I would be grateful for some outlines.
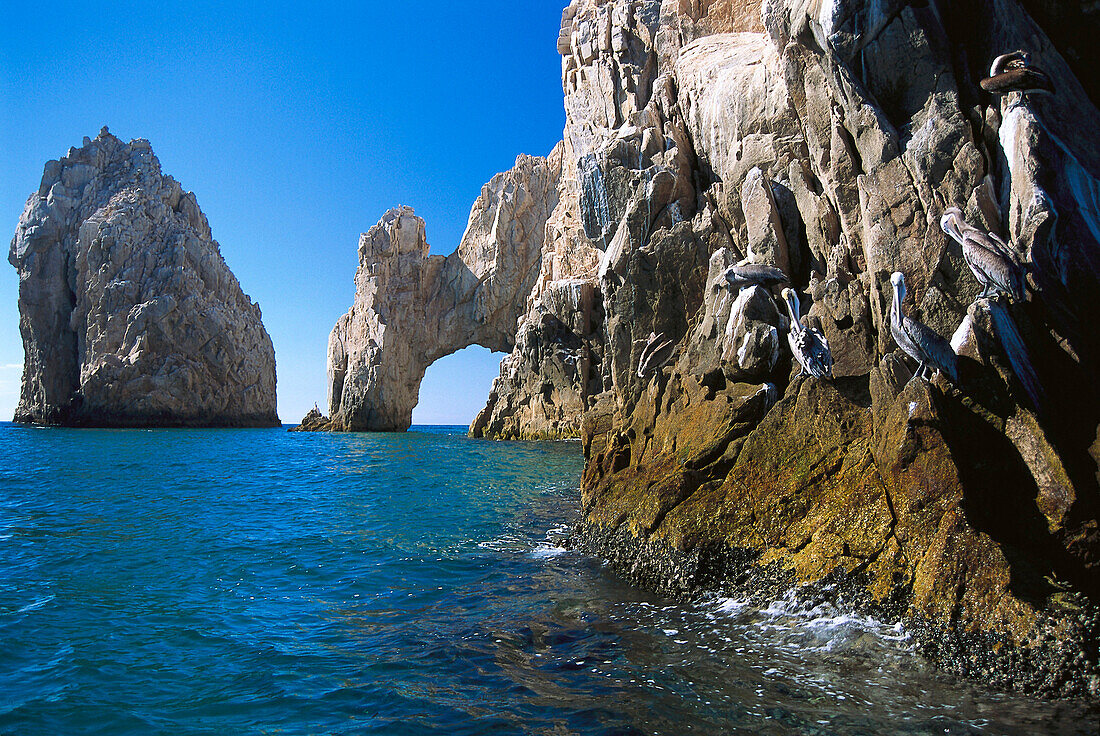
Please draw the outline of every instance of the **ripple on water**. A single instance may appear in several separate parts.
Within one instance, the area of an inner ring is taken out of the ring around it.
[[[0,456],[26,458],[19,472],[0,474],[0,733],[207,734],[211,733],[854,734],[1088,733],[1096,713],[1080,705],[1045,703],[988,693],[928,671],[912,653],[903,630],[825,606],[801,608],[789,597],[760,609],[727,598],[680,605],[626,586],[595,561],[564,548],[577,507],[580,447],[565,443],[489,443],[445,431],[384,435],[293,435],[280,430],[165,431],[35,430],[0,424]]]

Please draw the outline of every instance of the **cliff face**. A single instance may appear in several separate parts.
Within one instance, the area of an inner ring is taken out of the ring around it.
[[[629,578],[674,595],[718,588],[740,595],[771,595],[796,583],[908,623],[925,652],[943,666],[996,684],[1063,695],[1100,694],[1100,387],[1100,190],[1100,115],[1074,73],[1092,74],[1086,35],[1056,26],[1053,42],[1034,21],[1060,15],[1056,4],[1030,0],[965,0],[950,3],[895,0],[575,0],[564,10],[558,43],[567,120],[564,139],[549,161],[516,166],[478,199],[463,246],[447,259],[428,257],[421,224],[408,210],[390,214],[361,243],[356,306],[335,328],[330,344],[333,427],[405,429],[424,368],[432,359],[474,342],[511,351],[471,434],[499,438],[582,437],[586,460],[577,543],[606,557]],[[1027,263],[1025,295],[989,295],[940,221],[948,207],[959,207],[966,222],[1007,241],[1005,259]],[[730,268],[781,269],[806,319],[832,346],[831,378],[807,378],[792,359],[789,318],[775,283],[741,284]],[[901,272],[908,286],[901,312],[921,322],[958,364],[956,380],[922,377],[891,334],[892,275]],[[979,85],[996,56],[1019,49],[1050,77],[1056,94],[990,96]],[[501,211],[523,234],[473,225],[500,219]],[[1096,14],[1083,5],[1073,17],[1095,27]],[[517,207],[498,182],[514,182]]]
[[[147,141],[137,139],[126,145],[106,131],[58,161],[47,162],[39,190],[30,197],[13,238],[9,259],[20,275],[20,324],[26,356],[21,396],[14,421],[49,424],[109,426],[277,426],[274,349],[261,321],[260,309],[242,291],[223,259],[193,195],[163,173]]]
[[[557,205],[547,223],[540,270],[509,357],[473,433],[501,437],[582,435],[586,459],[580,541],[635,580],[677,595],[717,587],[746,592],[796,583],[839,584],[861,604],[909,621],[927,653],[946,667],[1005,685],[1062,694],[1099,693],[1097,598],[1100,594],[1100,393],[1094,379],[1100,366],[1100,182],[1099,115],[1058,48],[1016,0],[940,2],[787,0],[756,2],[576,0],[565,10],[559,38],[567,119]],[[833,381],[799,376],[787,345],[788,320],[768,286],[733,289],[722,275],[730,265],[743,261],[782,268],[833,349]],[[969,224],[1000,235],[1030,266],[1026,299],[977,298],[982,289],[939,219],[947,206],[961,207]],[[959,382],[918,378],[889,331],[890,275],[902,271],[910,288],[902,310],[952,342],[959,357]],[[978,86],[995,56],[1023,48],[1054,83],[1056,95],[991,97]],[[638,371],[653,333],[677,344],[666,366]]]

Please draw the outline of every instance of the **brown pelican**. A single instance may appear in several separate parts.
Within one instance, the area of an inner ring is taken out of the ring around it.
[[[942,230],[961,245],[964,259],[983,288],[979,298],[988,297],[991,292],[1005,293],[1016,302],[1024,300],[1024,283],[1025,270],[1016,253],[995,234],[985,232],[966,223],[962,211],[957,207],[950,207],[944,211],[940,222]]]
[[[671,357],[675,347],[675,342],[665,337],[664,333],[655,334],[651,332],[650,336],[639,358],[637,373],[638,378],[644,378],[650,373],[665,365]]]
[[[801,367],[799,374],[803,372],[817,378],[832,378],[833,360],[827,339],[819,329],[805,326],[801,323],[798,297],[792,288],[785,288],[782,293],[788,309],[790,321],[788,340],[792,352]]]
[[[918,368],[914,375],[924,377],[925,372],[935,369],[947,376],[954,383],[958,383],[957,357],[948,341],[926,325],[903,314],[901,306],[906,294],[905,280],[902,272],[894,272],[891,277],[894,293],[890,313],[890,327],[893,338],[903,352],[918,362]]]
[[[1029,53],[1021,50],[999,56],[994,61],[990,70],[990,76],[980,82],[981,87],[992,94],[1003,95],[1013,92],[1020,92],[1026,94],[1053,94],[1055,90],[1048,76],[1038,68],[1031,65]]]
[[[781,269],[764,264],[746,263],[731,265],[723,274],[725,279],[732,288],[739,289],[754,285],[769,287],[790,281]]]

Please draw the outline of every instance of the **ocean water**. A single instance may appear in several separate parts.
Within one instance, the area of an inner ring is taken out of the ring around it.
[[[578,443],[498,443],[467,439],[462,428],[425,428],[405,434],[361,435],[291,434],[281,430],[63,430],[0,425],[0,734],[848,734],[1094,734],[1100,713],[1078,703],[1054,703],[991,693],[933,672],[912,653],[904,630],[826,607],[806,611],[783,599],[762,610],[719,598],[687,604],[660,599],[625,585],[595,560],[561,548],[577,513],[581,453]]]

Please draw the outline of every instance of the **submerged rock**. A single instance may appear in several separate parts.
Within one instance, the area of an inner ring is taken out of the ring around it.
[[[289,428],[287,432],[316,432],[333,431],[332,422],[328,417],[322,414],[319,408],[315,405],[303,418],[298,425]]]
[[[277,426],[274,349],[261,321],[260,309],[243,292],[224,261],[194,196],[164,173],[148,142],[140,139],[124,144],[106,130],[57,161],[47,162],[39,190],[30,196],[10,247],[9,260],[20,273],[20,325],[26,356],[20,401],[14,419],[19,423],[107,426]]]

